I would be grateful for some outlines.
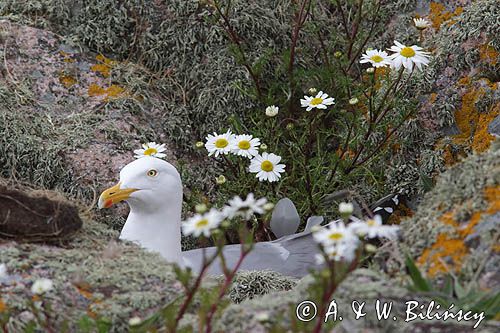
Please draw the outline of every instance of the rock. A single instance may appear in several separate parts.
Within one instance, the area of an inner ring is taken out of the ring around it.
[[[500,136],[500,115],[498,115],[488,126],[488,132],[496,136]]]
[[[0,238],[12,239],[18,241],[45,242],[58,241],[70,237],[83,226],[80,218],[76,207],[62,198],[58,198],[51,192],[31,193],[6,186],[0,184],[0,227]]]

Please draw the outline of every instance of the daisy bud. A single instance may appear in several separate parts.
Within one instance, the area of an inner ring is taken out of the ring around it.
[[[293,130],[294,128],[294,124],[292,123],[288,123],[286,127],[287,130]]]
[[[195,205],[195,209],[196,213],[197,213],[201,214],[206,212],[208,209],[207,205],[203,203]]]
[[[1,264],[0,265],[0,279],[7,277],[7,266],[3,263]]]
[[[354,97],[353,99],[352,97],[349,101],[349,104],[352,105],[354,105],[358,103],[359,102],[358,98]]]
[[[268,313],[266,312],[260,312],[255,315],[255,319],[260,322],[265,322],[269,321],[270,317]]]
[[[339,58],[342,56],[342,52],[341,51],[337,51],[334,53],[334,57],[338,59]]]
[[[273,105],[272,106],[268,106],[265,111],[266,116],[271,117],[273,117],[277,115],[279,111],[279,108]]]
[[[269,147],[265,144],[261,144],[260,146],[261,150],[266,151],[268,148]]]
[[[351,214],[352,216],[353,210],[354,208],[352,203],[342,202],[339,205],[339,212],[342,217],[349,217]]]
[[[226,177],[223,175],[219,175],[221,176],[216,177],[216,182],[218,185],[222,185],[222,184],[226,183]]]
[[[136,316],[137,317],[134,317],[130,318],[128,323],[129,323],[130,326],[136,326],[141,324],[142,320],[141,318]]]
[[[264,210],[269,211],[273,209],[275,205],[274,204],[269,202],[270,203],[267,203],[263,206]]]
[[[41,295],[53,289],[53,283],[50,279],[42,278],[44,279],[39,279],[34,282],[31,288],[32,293],[36,294],[37,295]]]
[[[430,26],[430,24],[426,19],[420,18],[414,18],[413,20],[416,28],[419,30],[424,30]]]
[[[226,228],[230,227],[231,223],[229,222],[231,221],[225,220],[221,222],[221,226],[224,228]]]
[[[317,93],[317,89],[315,88],[309,88],[308,90],[309,94],[313,95]]]
[[[367,243],[365,246],[365,248],[366,252],[371,253],[375,253],[377,251],[377,247],[375,245]]]
[[[198,141],[197,143],[196,141],[195,147],[199,149],[204,147],[204,143],[200,141]]]
[[[366,69],[366,72],[369,74],[373,74],[375,72],[375,68],[374,67],[370,67]]]

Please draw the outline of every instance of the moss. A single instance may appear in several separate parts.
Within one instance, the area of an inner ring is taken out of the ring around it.
[[[229,296],[234,303],[240,303],[246,299],[252,299],[256,297],[278,291],[291,290],[296,284],[296,280],[271,271],[268,272],[264,271],[253,271],[251,272],[242,272],[237,275],[233,283]]]

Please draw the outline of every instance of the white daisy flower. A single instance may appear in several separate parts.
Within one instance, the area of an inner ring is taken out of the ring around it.
[[[414,18],[413,21],[415,25],[415,27],[419,30],[424,30],[429,27],[431,26],[430,22],[425,19],[421,18]]]
[[[211,156],[215,154],[215,158],[219,156],[219,154],[228,154],[232,150],[233,146],[233,142],[235,138],[234,133],[233,135],[229,129],[226,133],[222,134],[218,134],[214,132],[214,135],[209,134],[206,138],[207,142],[205,144],[206,149],[209,153],[208,156]]]
[[[326,247],[325,252],[330,260],[339,261],[352,262],[356,256],[357,243],[352,242],[350,243],[339,243],[335,245]]]
[[[256,155],[251,161],[249,169],[250,173],[257,173],[256,177],[259,178],[259,181],[266,181],[273,182],[277,181],[281,177],[280,173],[284,172],[285,166],[284,164],[279,164],[281,157],[272,153],[265,152],[261,155]]]
[[[402,44],[397,41],[394,41],[395,45],[392,46],[389,50],[396,53],[394,53],[388,57],[392,60],[391,67],[398,69],[402,66],[409,72],[413,70],[415,66],[420,70],[422,69],[422,65],[427,65],[429,62],[429,52],[424,52],[422,48],[415,45],[411,46],[406,46]]]
[[[246,220],[250,220],[251,217],[255,214],[264,214],[266,210],[267,198],[261,198],[256,200],[253,193],[249,193],[244,201],[238,196],[236,196],[232,199],[228,201],[229,205],[224,207],[223,212],[224,216],[230,219],[239,216]]]
[[[141,158],[147,156],[162,158],[167,157],[165,156],[167,155],[162,152],[166,151],[165,144],[156,144],[156,142],[148,142],[150,143],[142,144],[142,149],[133,150],[136,155],[133,157],[137,158]]]
[[[341,244],[345,244],[356,247],[359,241],[358,237],[354,234],[350,227],[348,229],[342,221],[337,221],[339,222],[331,223],[325,227],[320,229],[312,234],[315,241],[322,244],[325,249],[329,247]]]
[[[52,280],[44,278],[40,279],[39,279],[34,282],[31,288],[32,293],[39,295],[41,295],[53,289],[53,284]]]
[[[330,99],[327,94],[320,91],[315,97],[309,96],[305,96],[303,97],[305,98],[300,100],[301,104],[301,107],[306,107],[306,111],[310,111],[314,108],[322,109],[326,109],[328,105],[333,105],[334,103],[334,98],[330,97]]]
[[[192,235],[198,238],[202,233],[205,237],[209,237],[213,229],[217,228],[223,219],[223,215],[217,210],[212,208],[210,211],[204,214],[196,214],[190,218],[186,221],[182,223],[182,230],[184,235]]]
[[[266,116],[271,117],[273,117],[277,115],[279,111],[279,108],[277,106],[271,105],[273,106],[268,106],[265,111]]]
[[[399,227],[393,226],[382,225],[382,219],[380,215],[376,215],[372,218],[369,218],[364,221],[359,219],[355,217],[351,217],[354,222],[349,225],[349,226],[355,233],[361,236],[365,236],[368,238],[374,238],[379,237],[391,239],[396,238]]]
[[[360,63],[370,63],[374,68],[389,66],[391,65],[391,61],[387,53],[387,52],[379,50],[367,50],[365,54],[363,54],[361,58]]]
[[[240,135],[236,136],[233,142],[233,147],[231,152],[237,155],[245,157],[250,158],[258,154],[258,148],[260,144],[260,138],[253,138],[253,136],[244,134],[245,135]]]

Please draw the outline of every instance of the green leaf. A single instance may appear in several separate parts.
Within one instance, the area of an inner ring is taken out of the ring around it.
[[[412,280],[417,291],[423,291],[427,292],[431,291],[432,288],[430,284],[422,275],[411,257],[407,255],[406,257],[406,261],[405,262],[410,274],[410,276]]]

